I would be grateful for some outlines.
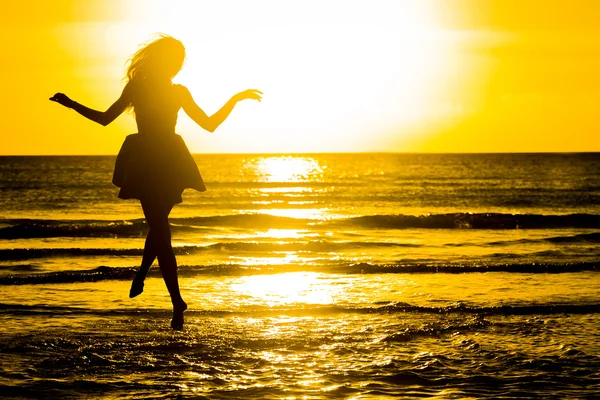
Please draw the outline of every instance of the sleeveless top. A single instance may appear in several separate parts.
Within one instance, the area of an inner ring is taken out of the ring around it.
[[[178,112],[181,107],[181,101],[182,85],[164,84],[151,85],[140,82],[138,83],[129,83],[130,89],[131,102],[134,109],[135,117],[138,128],[138,133],[161,134],[174,134],[177,121]]]

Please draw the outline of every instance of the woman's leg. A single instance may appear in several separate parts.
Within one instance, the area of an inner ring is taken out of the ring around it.
[[[153,236],[152,229],[149,229],[145,242],[144,250],[141,265],[136,274],[132,282],[129,297],[134,298],[143,292],[144,282],[149,271],[157,256],[156,248],[153,243]],[[167,218],[173,206],[167,206],[166,208]]]
[[[175,329],[182,329],[183,325],[183,312],[187,309],[187,305],[183,300],[181,296],[178,282],[177,267],[176,259],[171,244],[171,235],[168,217],[171,207],[166,207],[161,205],[142,202],[142,207],[148,224],[152,233],[151,239],[151,247],[155,249],[162,275],[170,295],[173,307],[173,319],[170,325]]]

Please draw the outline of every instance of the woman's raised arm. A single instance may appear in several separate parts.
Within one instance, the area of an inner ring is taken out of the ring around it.
[[[120,114],[124,112],[131,103],[130,93],[127,85],[118,100],[104,112],[92,109],[78,103],[71,99],[63,93],[57,93],[49,99],[66,107],[74,110],[83,116],[104,126],[108,125],[117,118]]]
[[[214,132],[219,125],[227,118],[233,109],[237,102],[247,99],[251,99],[261,101],[262,92],[255,89],[249,89],[233,96],[221,109],[211,116],[208,116],[195,102],[188,89],[181,85],[181,91],[182,107],[188,116],[204,129],[210,132]]]

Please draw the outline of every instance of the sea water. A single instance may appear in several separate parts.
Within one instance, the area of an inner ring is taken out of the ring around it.
[[[186,190],[183,203],[172,209],[171,226],[183,296],[189,306],[183,332],[170,330],[170,301],[157,265],[151,269],[142,296],[128,299],[130,282],[140,262],[147,228],[138,202],[120,200],[111,180],[114,157],[0,157],[0,396],[15,398],[273,398],[498,397],[591,398],[600,390],[600,276],[598,272],[600,233],[600,154],[310,154],[302,155],[200,155],[194,156],[209,189],[204,194]]]

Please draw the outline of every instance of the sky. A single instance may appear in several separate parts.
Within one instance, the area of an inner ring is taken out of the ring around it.
[[[228,120],[213,134],[204,131],[181,112],[177,129],[194,153],[226,153],[350,152],[359,151],[425,152],[550,152],[600,151],[600,2],[594,0],[546,1],[491,0],[247,1],[69,0],[5,2],[0,19],[0,45],[3,51],[1,82],[0,155],[73,154],[116,154],[127,134],[137,131],[131,114],[125,114],[104,128],[47,99],[58,91],[91,108],[106,110],[122,91],[127,58],[158,31],[180,38],[187,50],[186,64],[174,81],[188,86],[198,104],[209,114],[216,112],[234,93],[253,87],[264,92],[263,102],[240,102]]]

